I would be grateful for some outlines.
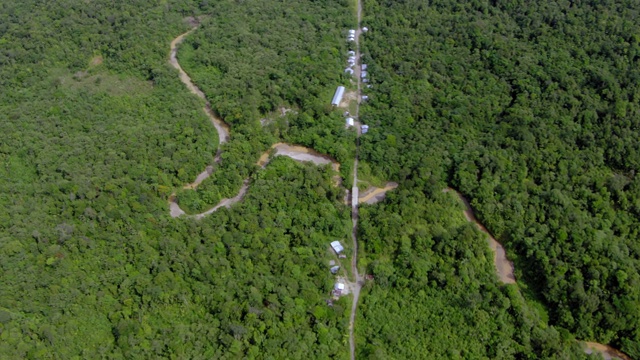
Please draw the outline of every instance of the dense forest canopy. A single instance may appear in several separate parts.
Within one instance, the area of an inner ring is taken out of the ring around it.
[[[579,338],[616,344],[633,357],[640,357],[640,246],[637,239],[639,224],[640,179],[636,175],[638,164],[638,124],[640,105],[640,26],[637,20],[640,4],[635,1],[410,1],[366,1],[365,24],[372,29],[364,44],[373,84],[371,106],[364,109],[363,120],[374,126],[363,144],[363,160],[382,177],[396,178],[410,188],[419,189],[433,197],[449,183],[471,198],[481,220],[504,243],[520,274],[518,278],[531,286],[537,296],[549,307],[551,323],[571,331]]]
[[[345,30],[356,26],[354,1],[209,0],[46,2],[27,0],[0,3],[0,277],[0,358],[267,358],[347,358],[350,296],[326,305],[335,278],[329,271],[329,242],[340,238],[350,254],[351,214],[329,168],[276,157],[264,170],[255,165],[259,155],[278,141],[305,145],[340,161],[344,187],[351,187],[355,132],[345,130],[341,111],[328,105],[337,84],[354,88],[343,72],[347,49]],[[361,206],[359,226],[359,267],[374,278],[365,285],[356,319],[357,358],[587,359],[575,339],[613,343],[635,358],[640,357],[640,294],[637,233],[640,208],[638,137],[640,30],[636,20],[640,5],[632,1],[365,1],[363,23],[371,29],[361,40],[372,84],[360,119],[372,127],[360,140],[361,168],[370,179],[391,179],[401,184],[381,204]],[[169,42],[197,24],[198,28],[186,38],[178,53],[180,63],[206,95],[215,111],[231,126],[231,140],[222,147],[222,160],[197,191],[180,189],[212,162],[218,149],[217,134],[202,110],[204,103],[188,91],[168,62]],[[484,236],[463,219],[461,203],[442,189],[452,185],[470,198],[478,216],[505,246],[517,269],[518,286],[498,283]],[[244,201],[200,220],[170,218],[166,199],[175,190],[182,207],[195,213],[237,192],[246,177],[252,184]]]
[[[344,358],[348,350],[343,341],[349,306],[345,298],[328,308],[325,301],[334,283],[328,268],[328,242],[347,237],[351,226],[328,169],[277,158],[267,168],[253,175],[251,188],[244,202],[232,211],[223,210],[199,223],[169,218],[166,198],[172,190],[190,181],[212,161],[217,149],[216,133],[201,109],[203,104],[185,88],[167,62],[170,40],[189,29],[185,16],[214,13],[205,2],[75,2],[42,3],[29,1],[0,4],[0,103],[2,143],[0,147],[0,202],[0,253],[3,290],[0,296],[0,358],[229,358],[241,356],[272,358]],[[232,164],[243,155],[252,168],[259,150],[280,138],[270,129],[241,131],[242,125],[233,123],[239,141],[229,144],[223,164]],[[337,120],[324,108],[325,124]],[[248,124],[257,121],[251,114],[240,121]],[[333,136],[346,139],[350,136],[342,129]],[[228,171],[227,175],[242,177],[245,173]],[[302,13],[292,13],[290,21],[296,21]]]

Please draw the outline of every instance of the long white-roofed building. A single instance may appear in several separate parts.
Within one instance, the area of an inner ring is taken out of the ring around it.
[[[338,86],[335,93],[333,98],[331,104],[335,106],[339,106],[345,91],[345,87],[343,86]]]

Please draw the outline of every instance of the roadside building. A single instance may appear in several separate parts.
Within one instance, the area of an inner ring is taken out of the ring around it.
[[[336,253],[336,254],[340,254],[344,249],[344,248],[340,242],[336,240],[337,241],[330,242],[331,246]]]
[[[346,118],[346,125],[347,127],[351,127],[354,126],[354,119],[350,117]]]
[[[345,91],[345,87],[343,86],[338,86],[335,93],[331,103],[332,105],[337,106],[339,105],[341,101]]]
[[[361,128],[361,132],[362,134],[366,134],[368,132],[369,126],[367,125],[362,125]]]

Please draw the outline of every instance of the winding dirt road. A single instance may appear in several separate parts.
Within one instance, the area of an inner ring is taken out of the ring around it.
[[[170,55],[169,60],[172,66],[178,70],[180,79],[191,92],[204,100],[206,104],[203,110],[214,126],[218,133],[219,141],[219,147],[214,161],[218,164],[221,160],[220,153],[220,145],[228,141],[230,136],[230,127],[222,120],[216,116],[211,107],[210,103],[202,91],[196,86],[188,75],[182,68],[177,59],[177,52],[178,46],[184,39],[188,35],[197,29],[197,26],[187,32],[176,37],[170,44]],[[262,154],[257,163],[258,166],[265,167],[269,162],[271,153],[275,148],[275,156],[286,156],[301,162],[312,162],[317,165],[331,164],[334,171],[339,172],[340,165],[337,161],[326,155],[317,152],[306,147],[281,143],[276,143],[269,150]],[[199,214],[191,215],[194,219],[201,219],[223,207],[229,208],[234,204],[242,200],[246,194],[249,187],[249,180],[245,179],[237,195],[231,198],[227,198],[223,199],[213,207]],[[201,173],[196,178],[194,182],[185,185],[183,188],[194,190],[206,179],[212,174],[214,168],[210,165]],[[186,212],[180,208],[176,198],[176,192],[169,197],[169,204],[170,216],[175,218],[186,215]],[[338,175],[334,178],[336,186],[341,185],[341,177]]]
[[[202,91],[194,84],[189,76],[181,67],[177,59],[177,52],[178,46],[184,39],[188,35],[197,29],[197,26],[185,33],[180,35],[173,40],[170,45],[170,64],[179,71],[180,80],[186,85],[190,92],[205,100],[206,104],[204,110],[207,115],[218,132],[219,140],[219,145],[220,145],[228,141],[230,134],[230,129],[229,125],[215,115],[208,100]]]
[[[447,188],[442,191],[445,192],[454,191],[465,206],[464,214],[467,221],[475,223],[479,230],[488,235],[489,245],[495,255],[493,261],[500,281],[507,284],[515,284],[516,280],[514,274],[514,268],[513,263],[506,258],[506,254],[504,248],[476,218],[468,200],[459,192],[451,188]]]
[[[454,191],[465,206],[464,214],[467,221],[475,223],[479,230],[487,234],[489,238],[489,243],[490,247],[494,253],[494,264],[500,281],[507,284],[516,284],[513,263],[508,260],[504,249],[481,223],[476,218],[468,200],[460,193],[453,188],[447,188],[442,191],[447,192]],[[610,346],[593,342],[583,342],[585,349],[585,353],[590,354],[596,352],[601,354],[605,360],[612,360],[616,359],[623,360],[632,360],[629,356]]]

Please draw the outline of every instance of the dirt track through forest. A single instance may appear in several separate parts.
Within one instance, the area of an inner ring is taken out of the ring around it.
[[[467,221],[472,222],[478,227],[478,229],[488,235],[489,245],[494,255],[493,261],[496,269],[497,274],[501,282],[508,284],[515,284],[516,280],[514,274],[514,270],[513,263],[506,258],[506,254],[504,248],[476,218],[472,208],[469,202],[462,194],[455,190],[450,188],[447,188],[442,191],[445,192],[454,191],[465,206],[464,214]]]
[[[178,70],[180,79],[192,93],[204,100],[206,104],[203,110],[214,126],[218,134],[219,140],[219,147],[214,160],[215,164],[220,162],[220,146],[229,140],[230,128],[226,123],[216,116],[203,92],[194,84],[189,76],[181,67],[177,59],[177,52],[178,46],[184,39],[188,35],[197,29],[197,26],[174,39],[170,46],[170,64]],[[489,236],[489,244],[494,253],[494,262],[498,276],[503,283],[510,284],[516,284],[513,265],[506,257],[505,250],[476,218],[470,205],[465,196],[448,187],[444,192],[455,191],[465,206],[464,215],[467,220],[476,224],[480,230]],[[305,147],[280,143],[275,144],[259,158],[257,165],[264,167],[269,163],[271,152],[275,149],[275,156],[287,156],[297,161],[304,162],[312,162],[317,165],[331,164],[334,171],[338,172],[340,167],[339,163],[330,157]],[[349,326],[350,359],[355,360],[355,320],[361,287],[364,283],[364,277],[359,274],[357,268],[357,230],[358,206],[353,206],[352,211],[352,237],[354,249],[351,263],[355,281],[349,283],[353,296]],[[606,360],[612,359],[631,360],[629,356],[607,345],[593,342],[584,342],[585,348],[585,353],[599,352]],[[232,198],[222,199],[217,205],[202,213],[190,216],[196,219],[201,219],[223,207],[228,208],[243,199],[249,187],[249,179],[245,179],[237,195]],[[372,188],[359,196],[358,203],[365,203],[372,204],[384,199],[386,192],[395,189],[399,184],[390,182],[383,188]],[[185,189],[194,189],[212,174],[214,167],[210,164],[204,171],[197,176],[194,182],[184,186]],[[179,206],[176,201],[176,196],[174,192],[169,199],[170,215],[175,218],[186,214]],[[360,60],[359,38],[361,34],[360,26],[362,9],[361,1],[357,0],[357,7],[358,27],[356,37],[356,57]],[[356,74],[358,87],[357,96],[356,119],[358,119],[361,90],[360,73]],[[354,184],[357,184],[358,151],[359,143],[358,138],[354,166]],[[340,178],[338,174],[336,186],[340,186]],[[358,137],[360,133],[358,128]]]
[[[355,279],[352,287],[353,297],[349,325],[350,360],[355,360],[356,355],[355,332],[355,323],[361,287],[364,285],[364,277],[358,271],[357,264],[358,248],[357,231],[358,215],[359,217],[358,209],[359,197],[358,200],[352,207],[352,230],[353,252],[351,261],[352,269]],[[360,67],[361,63],[360,44],[362,8],[362,0],[356,0],[357,26],[355,37],[356,69],[355,73],[357,81],[356,106],[356,110],[355,119],[359,122],[359,107],[362,93],[361,86]],[[358,127],[356,131],[357,136],[356,141],[356,153],[354,159],[354,175],[353,186],[357,188],[358,180],[358,173],[359,149],[361,132]]]
[[[188,35],[198,28],[197,26],[187,32],[176,37],[170,44],[170,56],[169,60],[172,66],[178,70],[180,79],[186,86],[190,92],[205,100],[206,104],[203,110],[214,126],[218,133],[219,141],[219,147],[214,161],[218,164],[221,160],[220,155],[220,147],[223,143],[228,142],[230,134],[230,128],[226,123],[216,116],[204,94],[192,81],[188,75],[182,68],[177,59],[177,52],[178,46],[184,39]],[[311,162],[317,165],[331,164],[334,171],[339,172],[340,164],[329,156],[317,152],[306,147],[281,143],[272,145],[271,149],[262,154],[257,163],[258,166],[264,167],[269,163],[271,151],[275,149],[275,156],[286,156],[301,162]],[[246,194],[249,187],[249,180],[245,179],[237,195],[231,198],[227,198],[223,199],[213,207],[199,214],[191,215],[194,219],[201,219],[223,207],[229,208],[234,204],[242,200]],[[197,176],[194,182],[185,185],[183,188],[194,190],[206,179],[211,175],[214,170],[214,166],[210,165]],[[185,211],[181,209],[177,201],[176,192],[169,197],[169,202],[170,216],[175,218],[186,215]],[[339,174],[335,182],[338,187],[341,183]]]
[[[514,268],[513,263],[508,260],[503,246],[495,240],[495,239],[484,226],[478,221],[468,200],[460,193],[454,189],[450,188],[445,188],[443,192],[448,192],[452,191],[456,193],[459,198],[463,203],[465,207],[464,214],[467,221],[475,223],[479,230],[487,234],[489,238],[489,244],[494,254],[494,263],[498,277],[504,284],[516,284],[516,280],[514,274]],[[629,356],[610,346],[593,342],[583,342],[585,349],[585,353],[590,354],[594,352],[598,352],[607,360],[619,359],[622,360],[632,360]]]

